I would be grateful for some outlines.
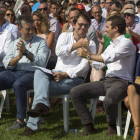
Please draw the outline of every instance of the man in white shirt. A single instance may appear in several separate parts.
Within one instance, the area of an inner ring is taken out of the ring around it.
[[[13,34],[12,36],[11,32],[6,29],[2,32],[0,32],[0,45],[1,43],[0,48],[0,72],[4,71],[5,70],[4,65],[2,61],[6,54],[8,50],[10,43],[15,40]]]
[[[91,114],[89,112],[84,101],[85,99],[89,99],[96,98],[100,96],[105,96],[104,103],[104,105],[107,117],[108,129],[108,136],[115,134],[116,134],[116,120],[118,107],[118,103],[127,96],[127,88],[129,84],[133,82],[133,74],[135,63],[135,51],[136,49],[133,43],[130,39],[126,39],[124,35],[123,35],[125,31],[126,25],[124,18],[120,16],[115,15],[110,17],[106,20],[106,27],[105,31],[107,32],[107,37],[112,39],[109,46],[107,48],[101,55],[97,55],[89,53],[88,51],[82,48],[79,48],[77,52],[78,56],[80,56],[84,58],[88,58],[89,60],[93,60],[92,65],[92,66],[98,70],[105,66],[105,64],[107,65],[108,69],[106,73],[106,77],[105,78],[101,78],[100,81],[93,82],[86,84],[73,88],[70,92],[72,102],[77,112],[80,117],[82,122],[86,127],[86,128],[80,136],[82,137],[83,136],[96,133],[96,131],[94,127],[93,127]],[[101,37],[99,41],[103,47],[105,42],[101,35],[97,34]]]
[[[110,8],[111,4],[114,0],[105,0],[106,6],[106,8],[104,10],[103,8],[102,15],[104,18],[108,18],[107,17],[110,11],[111,7]]]
[[[30,116],[28,121],[27,126],[24,131],[21,135],[32,135],[34,132],[39,130],[40,123],[40,119],[39,116],[46,116],[50,114],[49,111],[50,104],[49,103],[49,96],[53,96],[65,94],[69,94],[70,90],[74,87],[79,85],[82,84],[87,72],[90,68],[88,60],[85,59],[81,57],[77,56],[77,49],[82,47],[88,49],[91,53],[95,54],[96,52],[96,46],[94,42],[86,37],[86,34],[90,25],[90,19],[84,14],[80,14],[75,18],[74,23],[74,28],[75,28],[74,32],[70,32],[70,33],[66,32],[61,34],[59,37],[56,47],[56,55],[58,56],[57,63],[55,69],[54,71],[53,69],[53,75],[43,73],[41,70],[36,70],[35,75],[34,84],[34,88],[35,94],[32,109],[26,112]],[[35,117],[37,118],[32,118]]]

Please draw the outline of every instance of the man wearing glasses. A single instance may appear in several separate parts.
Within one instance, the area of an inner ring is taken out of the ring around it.
[[[126,9],[124,12],[124,16],[126,23],[128,27],[128,29],[131,35],[137,37],[137,38],[140,43],[140,23],[135,23],[135,11],[132,9]]]
[[[41,3],[38,8],[38,11],[39,9],[42,13],[46,14],[47,18],[49,18],[50,22],[50,31],[54,32],[55,37],[56,41],[61,33],[61,27],[58,21],[55,19],[49,16],[49,10],[46,4],[42,3]]]
[[[74,32],[65,32],[60,35],[56,46],[56,54],[58,57],[56,66],[53,75],[47,74],[46,74],[40,70],[35,71],[34,87],[35,93],[33,105],[31,110],[27,111],[27,114],[30,116],[26,127],[23,133],[19,134],[23,136],[28,136],[33,134],[38,131],[39,131],[40,125],[40,119],[42,119],[38,116],[47,116],[50,114],[49,111],[50,104],[49,101],[49,97],[59,95],[65,94],[69,94],[70,90],[74,87],[82,84],[87,72],[90,68],[88,60],[84,59],[81,57],[77,56],[77,52],[78,48],[83,48],[88,49],[91,53],[95,54],[96,52],[96,46],[94,42],[95,41],[89,40],[86,36],[87,32],[90,25],[90,21],[89,17],[84,14],[80,14],[73,20],[74,26]]]
[[[100,0],[94,0],[93,2],[93,6],[100,5]]]
[[[70,6],[75,7],[77,4],[76,0],[69,0],[68,8]]]

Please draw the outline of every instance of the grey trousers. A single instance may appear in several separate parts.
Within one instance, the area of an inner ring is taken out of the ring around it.
[[[105,96],[104,103],[105,110],[107,119],[107,123],[110,125],[116,124],[117,113],[118,109],[118,103],[127,96],[127,88],[129,84],[129,81],[121,79],[116,77],[112,77],[112,78],[107,77],[105,78],[101,78],[100,81],[92,82],[75,87],[72,90],[71,88],[70,94],[72,101],[73,104],[80,118],[81,118],[82,124],[86,125],[92,122],[92,118],[90,112],[89,112],[85,102],[84,100],[87,99],[91,99],[96,98],[100,96]]]

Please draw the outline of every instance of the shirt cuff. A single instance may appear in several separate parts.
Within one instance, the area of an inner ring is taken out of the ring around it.
[[[76,78],[77,77],[75,73],[73,73],[73,71],[69,69],[70,70],[66,70],[66,72],[69,76],[71,78]]]
[[[95,68],[97,70],[98,70],[102,69],[105,65],[105,64],[100,62],[94,61],[93,60],[91,66]]]

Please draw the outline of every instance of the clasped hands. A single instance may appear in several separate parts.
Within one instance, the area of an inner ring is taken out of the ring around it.
[[[53,72],[53,76],[56,82],[58,82],[62,80],[67,77],[68,77],[66,72],[61,73],[57,72]]]
[[[19,50],[19,55],[18,55],[20,59],[24,56],[22,55],[25,55],[26,52],[26,48],[24,42],[22,40],[18,40],[20,41],[16,43],[18,44],[16,45],[17,47],[18,52]]]

